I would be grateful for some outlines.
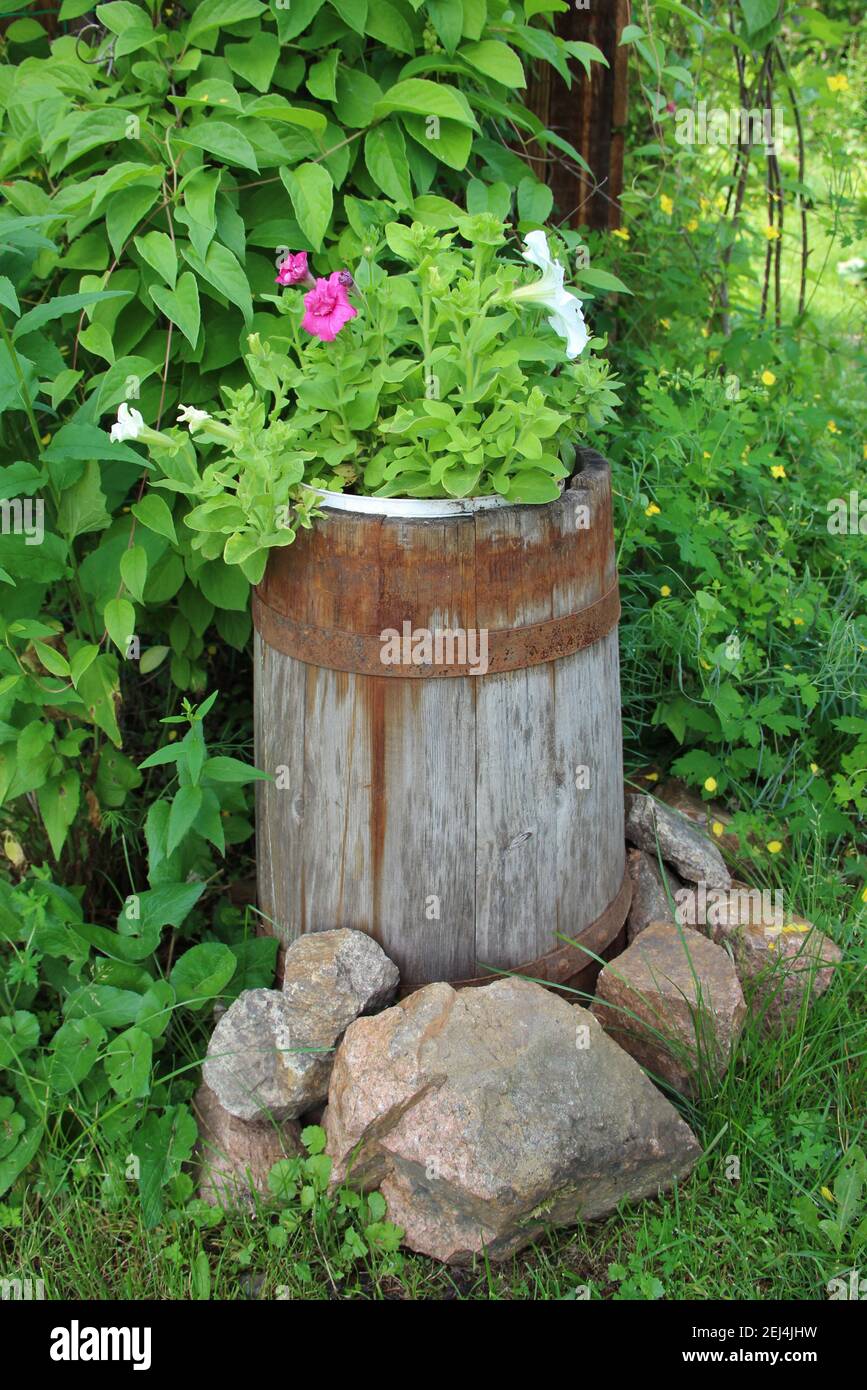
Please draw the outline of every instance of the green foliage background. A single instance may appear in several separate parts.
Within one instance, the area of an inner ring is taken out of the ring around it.
[[[158,426],[182,403],[210,409],[247,378],[241,359],[251,330],[280,351],[281,320],[267,300],[282,250],[308,248],[320,274],[350,264],[385,221],[436,216],[437,198],[509,218],[520,232],[549,220],[548,161],[581,157],[523,105],[534,64],[577,79],[600,55],[551,32],[561,0],[290,0],[203,0],[202,4],[63,1],[57,37],[3,0],[6,24],[0,68],[0,503],[45,502],[45,541],[35,546],[5,523],[0,538],[0,1069],[0,1224],[19,1231],[29,1206],[75,1212],[80,1183],[110,1223],[126,1219],[132,1182],[142,1243],[153,1231],[179,1290],[211,1288],[204,1239],[220,1222],[195,1204],[185,1164],[196,1136],[190,1109],[213,1002],[273,978],[274,943],[257,937],[243,882],[251,873],[249,594],[243,574],[193,548],[185,494],[151,490],[146,456],[104,432],[124,398]],[[730,1292],[725,1269],[751,1297],[764,1277],[805,1297],[859,1250],[863,1185],[862,1035],[867,801],[867,724],[864,530],[829,531],[829,503],[867,494],[863,416],[863,277],[836,267],[865,255],[863,20],[845,6],[741,0],[738,6],[654,0],[634,15],[623,234],[562,229],[568,248],[589,247],[588,317],[624,387],[622,417],[589,441],[613,459],[624,614],[621,633],[626,753],[636,779],[674,773],[734,814],[738,869],[763,886],[780,886],[847,950],[846,974],[778,1053],[748,1041],[724,1088],[689,1115],[711,1150],[724,1126],[740,1136],[755,1170],[754,1195],[719,1194],[711,1159],[699,1173],[689,1217],[709,1254],[690,1285],[697,1247],[671,1209],[577,1240],[592,1265],[607,1251],[610,1296],[654,1298],[680,1280],[681,1297]],[[768,70],[789,131],[774,177],[759,153],[740,184],[734,149],[680,145],[675,114],[701,98],[724,109],[767,97]],[[285,1211],[272,1248],[292,1247],[297,1289],[316,1287],[316,1258]],[[381,1214],[375,1205],[341,1238],[339,1267],[378,1262],[367,1232]],[[570,1296],[569,1260],[518,1278],[519,1296]],[[841,1194],[830,1232],[816,1217],[822,1182]],[[227,1228],[225,1247],[249,1262],[256,1238]],[[325,1232],[320,1175],[307,1215]],[[737,1245],[752,1247],[764,1274],[738,1264]],[[720,1253],[714,1223],[740,1235]],[[188,1262],[175,1237],[194,1230]],[[338,1225],[356,1220],[341,1196]]]

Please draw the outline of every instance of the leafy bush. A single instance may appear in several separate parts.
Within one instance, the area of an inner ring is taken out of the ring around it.
[[[525,285],[518,264],[496,254],[506,240],[506,227],[489,213],[469,217],[444,199],[428,199],[424,212],[442,225],[455,225],[464,247],[449,233],[415,222],[409,227],[390,221],[370,237],[368,253],[357,268],[313,281],[303,253],[295,258],[299,286],[277,302],[289,326],[284,351],[275,351],[251,334],[247,362],[255,386],[225,391],[230,406],[222,419],[185,407],[180,418],[197,440],[221,451],[198,476],[195,454],[181,432],[156,432],[125,405],[111,434],[146,443],[158,472],[151,484],[198,500],[183,518],[197,552],[239,566],[249,581],[260,582],[270,548],[292,542],[297,525],[310,525],[313,488],[386,496],[431,497],[497,494],[512,502],[537,503],[553,500],[574,465],[576,442],[609,419],[617,396],[605,362],[586,351],[589,337],[577,298],[563,288],[564,268],[551,257],[544,232],[530,233],[524,255],[544,272]],[[321,321],[325,337],[317,341],[318,322],[311,306],[323,298],[335,310]],[[302,275],[314,286],[301,298]],[[390,274],[382,260],[398,264]]]
[[[0,211],[0,394],[3,527],[0,536],[0,806],[18,806],[28,860],[60,854],[71,832],[81,863],[105,818],[120,817],[139,779],[122,745],[138,722],[141,683],[165,664],[172,686],[199,695],[208,683],[209,648],[244,650],[250,634],[248,583],[202,532],[185,526],[186,499],[202,485],[195,461],[179,452],[173,464],[174,493],[149,491],[150,467],[137,449],[107,439],[98,422],[127,400],[157,429],[179,401],[216,411],[222,389],[243,388],[248,336],[257,333],[263,353],[284,351],[287,320],[274,305],[274,273],[288,246],[315,250],[321,269],[359,261],[372,231],[401,212],[422,215],[431,198],[469,185],[473,210],[511,207],[513,181],[520,228],[533,228],[551,212],[551,193],[508,143],[516,126],[541,149],[570,147],[522,107],[523,54],[567,73],[570,55],[586,65],[599,53],[554,37],[546,15],[496,0],[437,0],[425,8],[398,0],[308,0],[270,9],[258,0],[205,0],[182,9],[112,0],[85,22],[83,0],[64,0],[59,19],[76,28],[49,41],[36,21],[9,36],[11,61],[0,65],[3,207]],[[36,799],[35,823],[21,798]]]

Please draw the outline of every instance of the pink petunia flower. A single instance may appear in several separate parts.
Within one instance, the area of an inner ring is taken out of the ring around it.
[[[303,251],[298,253],[288,253],[280,263],[278,274],[276,278],[276,283],[282,286],[291,286],[296,285],[306,280],[312,282],[312,278],[309,274],[307,260],[307,253]]]
[[[305,314],[301,325],[304,330],[326,342],[333,341],[342,327],[357,315],[357,311],[349,302],[347,288],[340,278],[343,273],[334,271],[327,279],[317,278],[314,288],[304,295]]]

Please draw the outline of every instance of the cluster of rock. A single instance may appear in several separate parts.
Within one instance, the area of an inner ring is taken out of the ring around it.
[[[485,986],[456,990],[446,983],[432,983],[394,1004],[399,971],[372,937],[347,929],[300,936],[287,950],[281,990],[246,990],[222,1015],[212,1035],[197,1104],[203,1197],[226,1206],[266,1189],[268,1172],[277,1158],[299,1152],[302,1122],[320,1118],[327,1132],[333,1184],[347,1182],[362,1191],[380,1188],[409,1248],[451,1263],[465,1263],[484,1250],[494,1260],[508,1257],[547,1228],[602,1216],[623,1200],[652,1196],[690,1173],[701,1145],[658,1084],[689,1094],[725,1072],[751,1000],[778,1022],[799,1006],[806,991],[822,992],[840,956],[836,947],[801,918],[793,918],[772,938],[756,923],[682,921],[685,885],[727,892],[733,884],[718,848],[694,819],[649,797],[628,797],[629,867],[634,889],[626,950],[602,969],[590,1010],[521,977],[502,977]]]
[[[671,953],[692,953],[702,937],[719,947],[715,954],[700,946],[703,969],[696,973],[706,996],[721,1003],[720,1030],[723,1036],[739,1027],[728,1022],[734,1013],[726,1003],[738,983],[743,990],[750,1013],[763,1031],[773,1031],[796,1018],[806,999],[819,997],[827,988],[842,954],[834,942],[787,906],[731,877],[717,843],[735,847],[738,840],[727,831],[725,812],[709,808],[675,783],[666,789],[672,804],[641,794],[626,794],[627,862],[634,892],[627,922],[628,948],[601,977],[596,990],[601,996],[614,987],[613,972],[629,977],[633,961],[661,948],[660,942],[667,937]],[[637,956],[631,955],[652,925],[668,924],[666,934],[656,930]]]

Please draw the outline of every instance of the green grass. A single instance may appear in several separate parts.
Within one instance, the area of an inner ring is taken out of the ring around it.
[[[831,987],[783,1037],[767,1038],[748,1025],[722,1085],[708,1085],[695,1103],[679,1105],[703,1145],[704,1154],[691,1178],[660,1198],[624,1208],[604,1220],[556,1232],[505,1264],[450,1270],[422,1257],[406,1254],[397,1273],[365,1258],[345,1274],[337,1269],[338,1231],[306,1216],[279,1250],[268,1235],[279,1219],[280,1203],[226,1216],[211,1227],[181,1208],[157,1230],[143,1229],[134,1185],[107,1201],[101,1191],[102,1154],[95,1149],[83,1165],[58,1137],[20,1211],[21,1226],[3,1232],[5,1274],[43,1278],[49,1299],[186,1298],[537,1299],[591,1298],[692,1299],[825,1298],[827,1280],[859,1263],[855,1230],[865,1214],[864,1196],[854,1205],[837,1250],[831,1238],[811,1231],[795,1205],[805,1197],[822,1217],[839,1218],[841,1205],[820,1192],[833,1189],[846,1153],[865,1142],[864,940],[861,921],[839,922],[832,934],[844,948],[845,962]],[[836,910],[830,865],[817,859],[788,866],[790,898],[824,920]]]

